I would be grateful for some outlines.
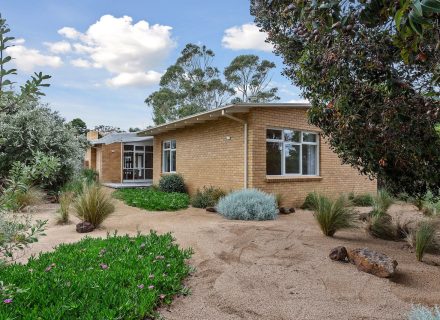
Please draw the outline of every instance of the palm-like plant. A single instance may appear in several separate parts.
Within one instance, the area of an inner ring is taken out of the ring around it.
[[[113,201],[110,196],[107,195],[98,183],[94,182],[90,184],[84,183],[83,190],[81,194],[77,198],[74,204],[75,211],[77,216],[84,221],[89,222],[97,228],[110,214],[114,212],[115,208]]]
[[[343,229],[347,229],[356,227],[356,215],[353,209],[347,206],[347,202],[345,197],[341,196],[337,199],[333,201],[322,195],[316,193],[313,197],[313,204],[315,208],[314,216],[320,227],[324,235],[332,237],[336,231]]]

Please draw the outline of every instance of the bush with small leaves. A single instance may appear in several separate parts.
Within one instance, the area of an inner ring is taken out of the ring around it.
[[[179,174],[166,174],[161,177],[159,181],[159,189],[163,192],[169,192],[186,193],[186,188],[183,177]]]
[[[108,195],[104,191],[101,186],[97,183],[88,184],[84,182],[83,191],[77,198],[74,204],[75,211],[77,216],[84,221],[89,222],[95,226],[95,227],[99,227],[104,220],[112,213],[115,211],[115,207],[113,203],[113,199]]]
[[[229,193],[226,197],[221,198],[217,206],[217,211],[222,215],[228,219],[239,220],[274,220],[278,214],[278,210],[275,197],[271,195],[256,189],[243,189]]]
[[[408,320],[440,320],[440,309],[437,305],[433,309],[420,305],[414,305],[412,309],[408,316]]]
[[[191,204],[193,207],[200,208],[215,207],[220,199],[225,196],[226,196],[226,192],[220,188],[211,186],[207,187],[205,186],[202,190],[198,190],[191,200]]]
[[[341,196],[337,199],[333,201],[322,195],[316,193],[313,199],[313,205],[315,209],[314,216],[320,227],[324,235],[332,237],[337,230],[355,228],[357,217],[353,209],[347,206],[347,199],[343,196]]]

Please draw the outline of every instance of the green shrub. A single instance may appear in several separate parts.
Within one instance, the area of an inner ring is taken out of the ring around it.
[[[177,174],[166,174],[161,177],[159,181],[159,189],[163,192],[167,192],[171,193],[173,192],[182,193],[186,193],[186,188],[183,177],[181,175]]]
[[[215,207],[220,199],[226,195],[226,194],[227,193],[220,188],[211,186],[209,187],[203,187],[203,189],[202,190],[198,190],[191,200],[191,204],[193,207],[200,208]]]
[[[44,200],[44,194],[39,188],[30,186],[25,184],[17,183],[19,184],[9,185],[1,197],[4,205],[6,209],[13,212],[17,212],[22,211],[25,207],[37,205],[42,204]]]
[[[420,305],[416,305],[415,307],[414,305],[408,317],[408,320],[440,320],[440,309],[437,305],[433,309]]]
[[[372,195],[367,193],[365,194],[361,194],[355,195],[354,193],[350,193],[348,197],[348,198],[354,206],[362,207],[366,207],[373,206],[374,200]]]
[[[71,192],[75,194],[75,195],[79,195],[82,191],[84,184],[91,184],[98,181],[98,174],[95,170],[91,169],[82,169],[78,174],[74,176],[65,184],[61,187],[61,192]]]
[[[217,211],[222,215],[228,219],[241,220],[274,220],[278,214],[278,210],[275,197],[271,195],[256,189],[244,189],[229,193],[226,197],[221,198],[217,206]]]
[[[152,211],[173,211],[187,208],[190,202],[188,194],[182,193],[171,193],[159,191],[151,188],[139,188],[135,189],[120,189],[113,193],[113,197],[120,199],[130,206],[137,207]]]
[[[337,199],[333,201],[322,195],[315,193],[313,206],[315,207],[314,216],[320,227],[324,235],[332,237],[336,231],[343,229],[347,229],[356,227],[355,221],[357,220],[356,214],[352,208],[347,207],[347,201],[345,197],[341,196]]]
[[[415,236],[415,246],[416,256],[418,261],[422,261],[423,256],[426,251],[432,249],[436,247],[436,241],[435,237],[436,229],[433,223],[428,221],[422,221],[419,225],[416,231]]]
[[[317,206],[319,196],[317,192],[311,192],[310,194],[309,192],[303,204],[300,208],[306,210],[315,210]]]
[[[419,210],[421,210],[425,215],[429,216],[440,215],[440,198],[438,198],[434,197],[432,192],[428,191],[426,194],[421,200],[420,198]]]
[[[60,210],[59,208],[58,212],[59,216],[58,218],[58,222],[61,223],[68,223],[69,219],[70,207],[73,201],[74,201],[75,195],[73,192],[64,192],[59,195]]]
[[[88,168],[85,168],[81,170],[80,175],[82,177],[86,180],[91,183],[92,182],[97,182],[98,180],[98,173],[96,170]]]
[[[5,261],[14,259],[14,253],[27,247],[28,245],[37,241],[38,237],[44,235],[44,231],[47,221],[38,220],[33,222],[29,214],[12,214],[6,210],[0,201],[0,267],[3,265]],[[1,290],[1,279],[0,281],[0,297],[2,292]]]
[[[182,282],[190,271],[190,266],[185,264],[192,254],[192,249],[183,250],[179,248],[170,234],[158,235],[153,232],[148,235],[126,236],[110,236],[106,239],[86,238],[74,244],[62,244],[53,252],[40,254],[37,258],[31,258],[27,264],[12,264],[0,270],[0,280],[11,288],[20,288],[6,292],[0,292],[2,306],[0,308],[0,319],[151,319],[157,315],[155,309],[161,305],[169,305],[175,296],[186,292]],[[3,302],[7,299],[11,299],[9,305]]]
[[[283,200],[283,195],[279,193],[278,193],[276,194],[275,195],[276,203],[278,208],[280,208],[282,204]]]
[[[85,183],[83,187],[83,191],[77,198],[74,204],[75,211],[77,216],[84,221],[89,222],[96,227],[100,226],[100,225],[110,214],[114,212],[115,208],[111,197],[107,195],[98,183],[93,183],[89,184]]]

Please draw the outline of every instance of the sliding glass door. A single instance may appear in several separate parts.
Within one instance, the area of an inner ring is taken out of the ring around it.
[[[129,182],[138,181],[136,182],[151,180],[153,175],[153,147],[149,146],[129,144],[124,144],[123,161],[123,182]]]

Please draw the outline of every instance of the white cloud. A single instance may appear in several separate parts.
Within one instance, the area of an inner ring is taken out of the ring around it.
[[[50,67],[55,68],[59,67],[63,64],[62,60],[59,56],[42,54],[39,50],[35,49],[27,48],[24,44],[24,39],[15,39],[15,45],[10,47],[6,49],[6,53],[12,57],[14,62],[18,69],[22,71],[29,72],[34,71],[36,67]]]
[[[311,103],[306,99],[299,98],[297,99],[293,99],[288,101],[288,103]]]
[[[13,45],[17,45],[24,44],[25,43],[25,39],[21,38],[17,38],[13,40],[12,39],[12,43]]]
[[[106,81],[107,85],[114,87],[131,86],[137,86],[141,87],[146,86],[157,84],[160,80],[162,74],[155,71],[149,71],[147,72],[121,73],[113,78]]]
[[[65,27],[57,32],[70,39],[75,39],[79,41],[73,44],[76,53],[87,56],[87,60],[95,67],[105,69],[116,75],[106,82],[111,86],[134,86],[157,83],[160,79],[159,74],[156,70],[160,67],[176,44],[171,36],[171,27],[156,24],[151,26],[144,19],[134,24],[132,18],[127,16],[119,18],[109,15],[104,15],[83,34],[73,28]]]
[[[92,63],[90,61],[80,58],[76,59],[74,59],[70,61],[71,65],[76,66],[74,67],[84,68],[88,68],[92,67]]]
[[[77,39],[82,34],[73,28],[69,27],[64,27],[60,29],[59,28],[58,33],[61,35],[69,39]]]
[[[250,23],[248,24],[244,24],[240,26],[235,26],[225,30],[224,35],[222,41],[222,45],[226,48],[234,50],[257,50],[270,52],[273,50],[273,46],[270,44],[265,42],[267,36],[264,32],[260,32],[259,28],[254,24]]]
[[[61,41],[57,42],[53,42],[55,43],[47,42],[44,43],[52,53],[59,54],[64,54],[70,52],[72,49],[72,47],[70,43],[66,41]]]

